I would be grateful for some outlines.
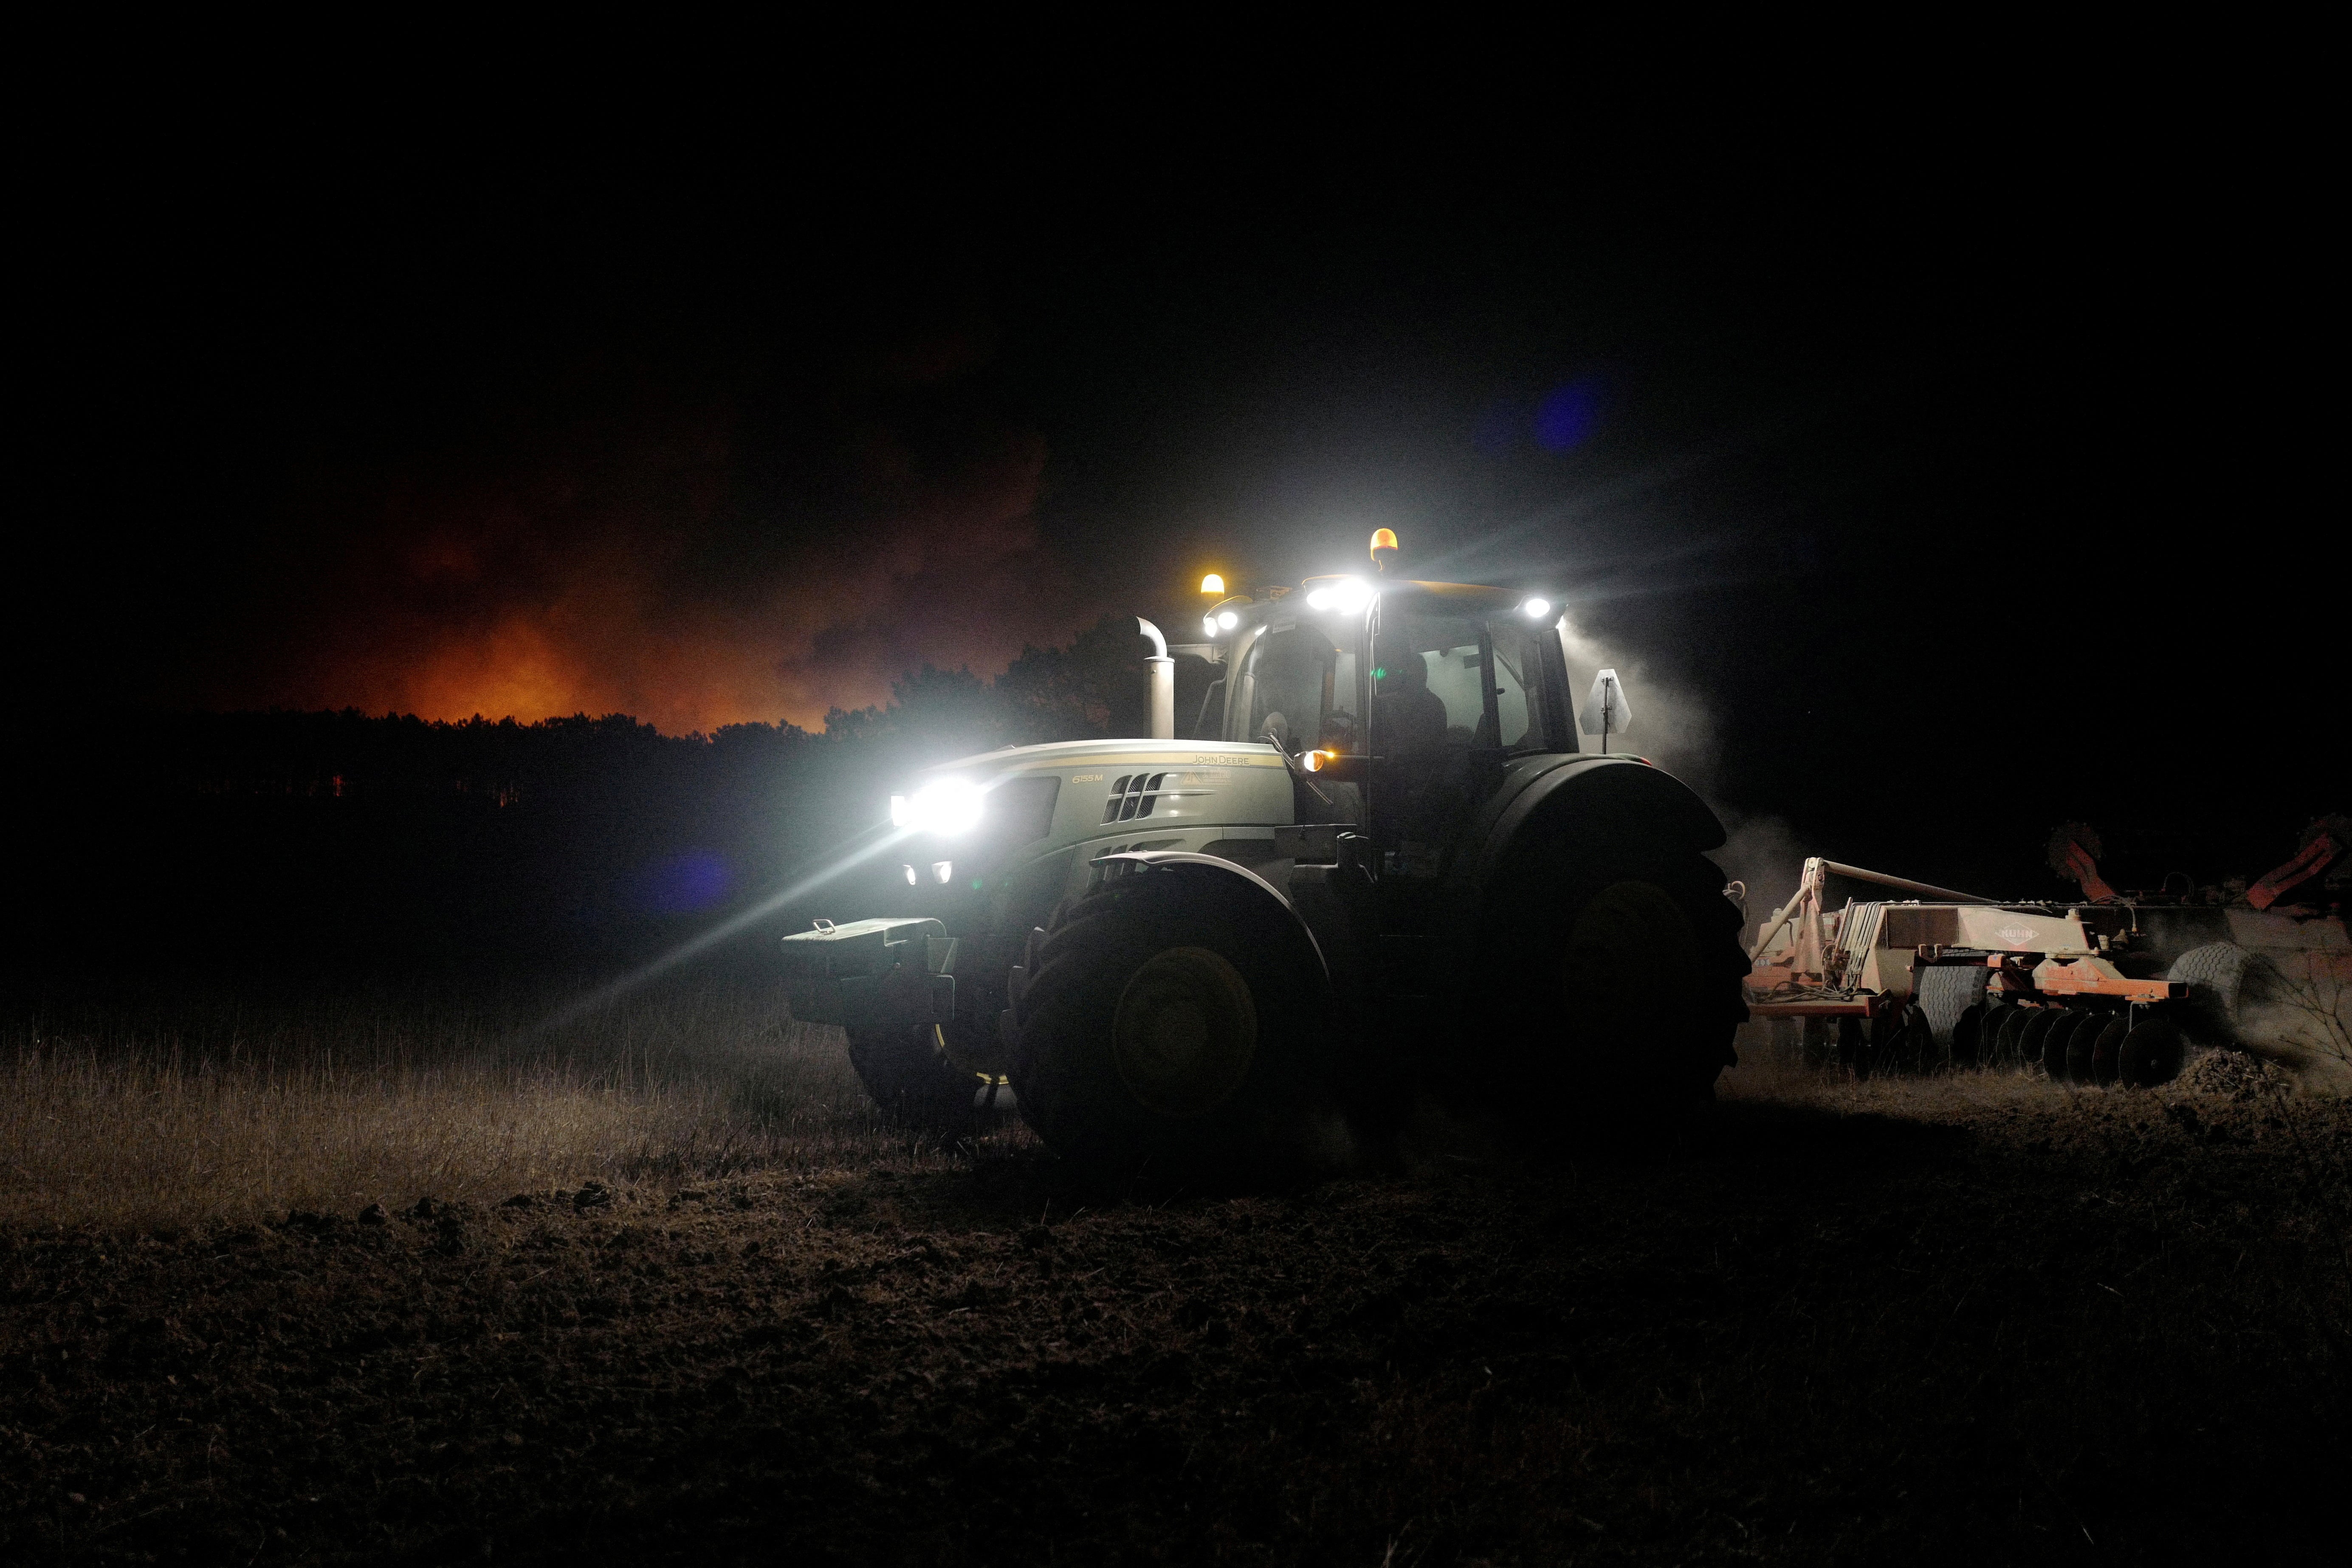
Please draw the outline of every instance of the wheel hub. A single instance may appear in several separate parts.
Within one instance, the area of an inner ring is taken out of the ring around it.
[[[1650,883],[1629,880],[1612,884],[1594,897],[1579,915],[1570,933],[1559,977],[1573,1015],[1598,1037],[1596,1044],[1658,1026],[1662,1020],[1677,1020],[1702,981],[1688,921],[1666,893]]]
[[[1245,1080],[1256,1044],[1257,1020],[1248,984],[1230,963],[1210,949],[1191,947],[1164,950],[1143,964],[1122,992],[1114,1018],[1112,1047],[1117,1068],[1129,1092],[1146,1108],[1171,1118],[1202,1115],[1231,1097]]]

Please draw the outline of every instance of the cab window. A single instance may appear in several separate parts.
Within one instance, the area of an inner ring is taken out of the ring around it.
[[[1316,747],[1348,752],[1358,749],[1358,731],[1355,653],[1337,647],[1326,635],[1311,626],[1297,626],[1270,631],[1258,638],[1250,654],[1245,681],[1248,688],[1248,728],[1241,739],[1262,740],[1270,725],[1281,732],[1286,749],[1294,752]]]
[[[1546,670],[1541,639],[1549,635],[1549,628],[1530,626],[1515,617],[1490,623],[1498,726],[1498,744],[1507,751],[1544,750],[1542,686]]]
[[[1401,615],[1383,617],[1374,671],[1374,722],[1384,732],[1376,749],[1402,757],[1442,750],[1530,750],[1543,747],[1541,684],[1545,668],[1538,639],[1544,633],[1515,620]],[[1494,707],[1487,707],[1486,687],[1491,678]]]

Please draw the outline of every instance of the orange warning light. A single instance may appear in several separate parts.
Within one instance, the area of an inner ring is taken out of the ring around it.
[[[1394,531],[1381,527],[1371,535],[1370,550],[1371,557],[1377,567],[1383,572],[1400,549],[1398,540]]]
[[[1211,573],[1202,578],[1199,591],[1204,595],[1223,595],[1225,591],[1225,584],[1221,574]]]

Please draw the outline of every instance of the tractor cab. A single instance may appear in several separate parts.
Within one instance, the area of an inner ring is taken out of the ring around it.
[[[1435,879],[1451,864],[1479,805],[1492,795],[1514,758],[1577,751],[1559,616],[1547,600],[1507,590],[1443,583],[1326,577],[1256,603],[1226,602],[1206,620],[1225,668],[1220,712],[1203,712],[1205,738],[1274,744],[1293,765],[1297,822],[1335,824],[1369,843],[1373,878]]]

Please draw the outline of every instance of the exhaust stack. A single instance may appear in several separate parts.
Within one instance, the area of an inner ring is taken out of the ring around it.
[[[1155,653],[1145,660],[1149,676],[1150,739],[1173,740],[1174,696],[1174,665],[1162,634],[1152,622],[1139,616],[1138,622],[1141,634],[1150,639]]]

